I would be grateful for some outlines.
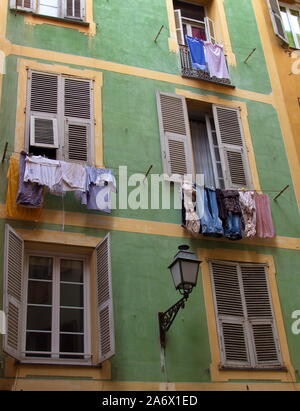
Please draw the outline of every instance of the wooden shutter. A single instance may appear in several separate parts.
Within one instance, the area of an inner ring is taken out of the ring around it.
[[[278,0],[268,0],[268,4],[271,18],[273,26],[275,33],[284,43],[289,44],[288,38],[284,28],[283,20],[282,19],[279,5]]]
[[[59,87],[58,76],[50,74],[32,71],[29,71],[29,75],[28,88],[29,88],[26,113],[27,111],[27,133],[29,137],[31,145],[42,147],[58,147],[58,89]]]
[[[91,150],[93,121],[92,98],[92,81],[86,80],[81,80],[73,78],[64,78],[64,110],[65,128],[64,155],[64,159],[72,161],[84,163],[91,162]]]
[[[183,30],[182,21],[181,10],[179,9],[174,11],[175,21],[176,32],[178,44],[180,45],[184,45],[185,43],[184,34]]]
[[[112,287],[111,253],[110,248],[110,234],[108,234],[100,244],[96,247],[96,266],[97,288],[98,315],[99,337],[99,358],[101,363],[111,357],[115,354],[115,342],[114,325],[113,310]]]
[[[33,9],[33,0],[10,0],[10,7],[13,8],[25,10],[32,11]]]
[[[272,305],[268,283],[266,267],[262,265],[249,264],[241,264],[241,272],[248,319],[250,326],[253,341],[253,345],[255,356],[255,365],[259,367],[281,366],[281,356],[280,352],[279,341],[276,330]]]
[[[208,17],[205,17],[205,25],[206,35],[207,41],[213,43],[211,44],[215,44],[216,42],[215,30],[214,25],[214,21]]]
[[[7,322],[7,333],[4,338],[4,351],[16,358],[19,359],[20,355],[20,323],[21,311],[22,289],[23,259],[24,261],[24,241],[7,223],[5,226],[5,238],[4,261],[4,306]]]
[[[194,168],[192,150],[190,130],[189,122],[185,98],[180,95],[157,92],[157,103],[161,142],[162,157],[164,172],[170,176],[175,175],[194,174]]]
[[[244,312],[238,269],[238,265],[234,263],[212,261],[209,263],[212,279],[215,302],[218,331],[221,353],[221,360],[222,366],[241,367],[249,367],[251,363],[250,358]]]
[[[58,135],[57,120],[54,118],[50,118],[39,116],[31,116],[30,133],[30,145],[33,146],[45,147],[54,148],[58,148]]]
[[[84,6],[85,0],[65,0],[65,17],[68,18],[74,19],[78,19],[82,20],[84,17]]]
[[[247,152],[244,141],[244,137],[241,119],[239,109],[225,107],[221,106],[213,105],[213,112],[221,158],[224,178],[225,178],[225,184],[227,189],[242,188],[242,187],[251,188],[252,185],[250,175]]]

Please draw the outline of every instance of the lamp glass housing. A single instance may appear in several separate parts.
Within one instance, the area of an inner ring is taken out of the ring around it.
[[[196,286],[200,261],[194,253],[189,252],[180,250],[176,255],[173,261],[169,267],[173,280],[175,288],[183,294],[190,293],[195,286]]]

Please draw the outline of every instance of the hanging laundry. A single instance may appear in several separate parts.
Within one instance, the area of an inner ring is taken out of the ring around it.
[[[112,170],[107,169],[103,169],[87,166],[86,167],[86,176],[85,191],[79,195],[81,199],[81,203],[87,206],[87,209],[93,210],[97,210],[109,213],[111,212],[112,204],[112,193],[116,191],[116,183],[115,178],[113,175]]]
[[[182,185],[182,189],[184,202],[185,213],[186,227],[193,235],[195,235],[199,234],[200,228],[200,222],[197,214],[195,211],[195,205],[193,199],[193,192],[194,194],[193,184],[189,181],[185,180],[187,181],[183,181]]]
[[[255,193],[252,191],[240,191],[239,194],[239,199],[243,218],[244,222],[244,237],[249,238],[254,237],[256,234],[256,212],[255,197],[254,199]]]
[[[261,194],[255,193],[254,199],[255,197],[256,213],[256,230],[258,238],[275,238],[275,231],[272,216],[269,198],[268,194]]]
[[[23,220],[37,221],[40,219],[43,209],[41,208],[30,208],[21,206],[16,203],[16,199],[18,195],[19,179],[19,172],[20,166],[18,158],[11,157],[10,159],[8,172],[7,176],[8,180],[8,185],[6,201],[6,212],[8,217],[17,218]]]
[[[215,190],[205,188],[204,193],[204,213],[201,219],[201,230],[202,234],[207,236],[214,237],[221,237],[223,234],[222,220],[219,217],[219,212],[217,202],[216,194]]]
[[[20,154],[19,178],[18,193],[16,199],[16,203],[25,207],[36,208],[42,206],[43,202],[44,187],[35,183],[29,182],[24,182],[25,165],[25,161],[27,154],[23,150]]]
[[[213,44],[205,41],[204,45],[205,49],[205,53],[209,71],[211,77],[214,77],[228,79],[230,78],[227,67],[226,60],[224,53],[223,46],[218,44]]]
[[[226,220],[228,216],[228,212],[225,206],[223,194],[223,190],[219,189],[216,189],[216,193],[217,203],[219,212],[219,216],[223,222],[224,221]]]
[[[219,212],[223,217],[224,233],[225,237],[231,240],[238,240],[242,238],[242,223],[241,219],[242,217],[242,213],[240,204],[239,199],[239,192],[236,190],[218,190],[218,196],[220,205]]]
[[[204,47],[204,43],[202,40],[188,36],[186,36],[187,43],[189,48],[192,64],[192,68],[195,69],[206,70],[206,61]]]
[[[204,186],[196,185],[196,210],[199,220],[204,216],[204,198],[205,192],[204,194],[205,188]]]
[[[54,188],[55,192],[80,191],[85,191],[86,187],[86,168],[82,164],[69,162],[60,161],[60,166],[56,170],[55,181],[56,179],[57,183]]]
[[[58,170],[60,167],[60,162],[57,160],[51,160],[42,156],[27,156],[25,161],[26,163],[24,177],[24,182],[28,182],[28,181],[42,185],[47,187],[50,191],[55,191],[55,186],[59,185],[59,178],[60,174]]]

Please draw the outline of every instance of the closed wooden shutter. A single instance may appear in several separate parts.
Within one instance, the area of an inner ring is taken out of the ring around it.
[[[65,17],[74,19],[78,19],[82,20],[84,17],[84,6],[85,0],[65,0],[66,5],[65,8]]]
[[[113,310],[112,287],[111,251],[110,248],[110,234],[108,234],[100,244],[96,247],[96,267],[97,289],[98,314],[99,338],[99,358],[101,363],[111,357],[115,354],[115,340],[114,325]]]
[[[250,367],[250,356],[245,325],[244,310],[241,292],[240,281],[238,270],[238,265],[234,263],[211,261],[210,264],[215,301],[219,339],[220,339],[221,357],[222,366]]]
[[[191,140],[189,121],[188,116],[185,98],[180,95],[157,92],[157,102],[159,123],[161,140],[162,159],[164,172],[170,176],[179,175],[189,174],[194,175],[194,167]]]
[[[29,136],[31,145],[39,147],[50,147],[48,148],[58,147],[58,105],[59,85],[58,76],[50,74],[37,72],[33,71],[29,71],[29,79],[28,83],[29,87],[27,109],[27,132]]]
[[[239,109],[225,107],[221,106],[213,105],[213,112],[220,152],[225,183],[227,189],[241,188],[243,187],[248,188],[252,188],[247,152],[245,144],[243,131]]]
[[[175,19],[176,32],[178,44],[183,45],[185,44],[184,34],[183,30],[182,21],[181,10],[179,9],[174,11]]]
[[[277,333],[275,328],[274,317],[268,284],[266,267],[262,265],[253,265],[241,264],[241,272],[245,299],[247,312],[247,316],[249,320],[250,328],[254,344],[255,362],[258,367],[281,366],[281,358],[278,338]]]
[[[283,21],[281,16],[280,7],[278,1],[279,0],[267,0],[268,2],[269,9],[272,22],[275,33],[283,42],[287,44],[289,43],[287,35],[285,31]]]
[[[20,322],[21,312],[22,290],[23,265],[24,255],[24,241],[10,226],[6,224],[5,229],[4,269],[4,310],[6,315],[7,325],[7,333],[4,338],[4,351],[16,358],[19,359],[20,355]]]
[[[92,81],[69,78],[64,78],[64,108],[65,130],[64,153],[64,159],[72,161],[84,163],[91,163],[91,149],[90,151],[92,136],[93,117],[92,102]]]
[[[213,286],[221,354],[221,363],[222,367],[259,368],[277,368],[282,366],[282,362],[279,341],[277,334],[269,287],[268,283],[266,266],[259,264],[247,264],[218,261],[209,261]]]
[[[211,44],[215,44],[216,42],[216,37],[215,32],[214,21],[208,17],[205,17],[205,25],[206,35],[207,41],[213,43]]]

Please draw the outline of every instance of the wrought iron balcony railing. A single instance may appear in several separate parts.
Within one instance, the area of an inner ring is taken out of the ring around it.
[[[193,68],[189,50],[188,46],[180,45],[180,53],[181,67],[181,71],[182,77],[193,79],[197,79],[221,84],[228,86],[235,87],[231,83],[231,79],[223,78],[211,77],[209,73],[203,70]]]

